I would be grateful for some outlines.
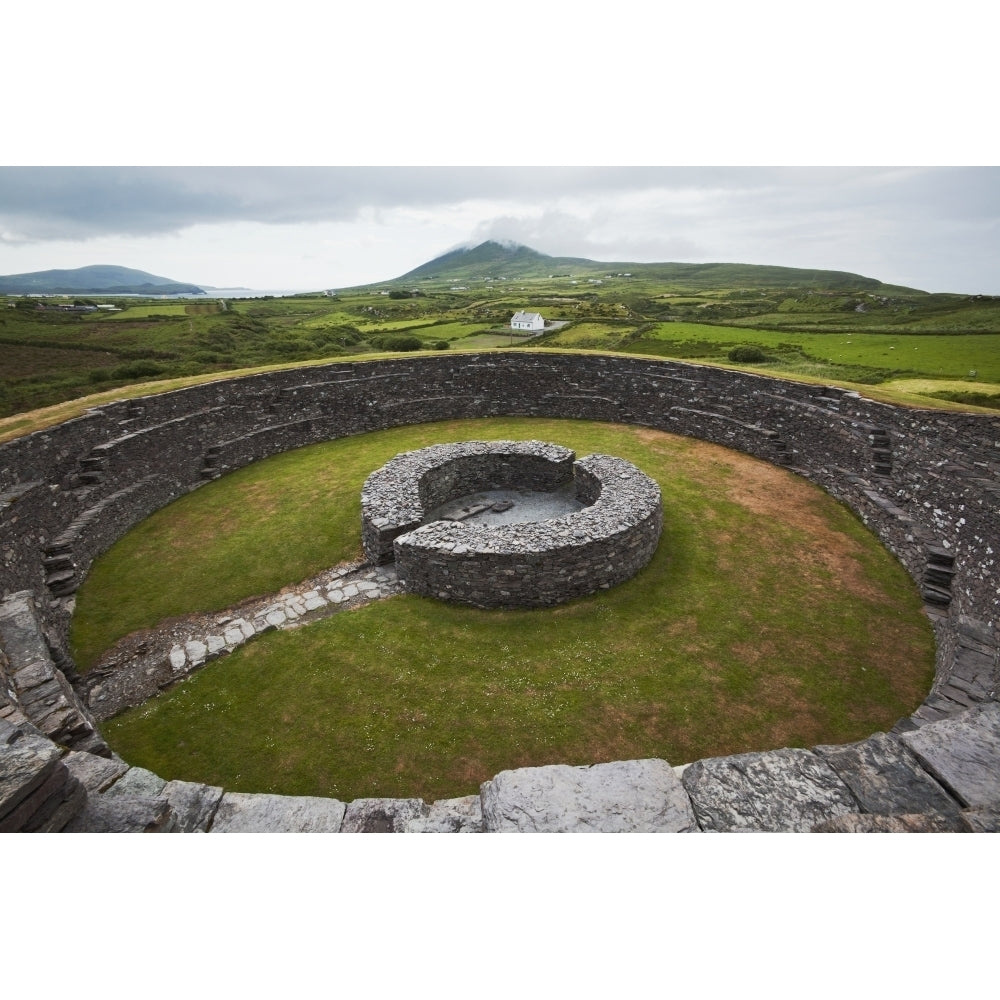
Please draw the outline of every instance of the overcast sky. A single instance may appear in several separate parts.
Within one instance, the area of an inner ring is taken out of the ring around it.
[[[500,7],[447,0],[345,6],[288,0],[265,16],[192,0],[140,7],[122,0],[11,6],[3,22],[9,37],[34,41],[7,46],[0,64],[0,90],[5,96],[0,165],[0,274],[114,263],[197,284],[275,289],[337,288],[396,277],[459,244],[502,237],[546,253],[620,262],[723,261],[844,270],[931,291],[1000,294],[1000,188],[995,121],[995,40],[982,24],[979,0],[952,0],[946,11],[899,17],[899,5],[856,0],[809,8],[794,0],[651,6],[643,0],[624,0],[567,18],[564,4],[510,0]],[[953,164],[940,167],[851,167],[851,163]],[[272,167],[183,167],[191,163],[286,164]],[[366,163],[425,165],[369,168]]]
[[[1000,168],[546,167],[161,167],[0,167],[0,274],[99,264],[118,264],[197,284],[275,289],[335,288],[396,277],[455,246],[493,238],[520,242],[545,253],[620,262],[721,261],[843,270],[930,291],[1000,294]]]

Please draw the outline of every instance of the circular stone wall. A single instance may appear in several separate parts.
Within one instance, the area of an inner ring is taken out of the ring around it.
[[[904,565],[920,590],[937,638],[936,676],[926,700],[907,718],[855,745],[769,751],[691,762],[680,781],[702,829],[800,830],[807,829],[996,829],[1000,806],[1000,576],[1000,416],[921,410],[873,402],[852,391],[661,359],[523,352],[439,354],[273,371],[93,406],[84,415],[0,445],[0,763],[40,783],[29,801],[0,797],[0,829],[64,828],[84,794],[90,819],[75,829],[150,829],[150,807],[169,817],[168,798],[136,797],[136,825],[121,826],[124,787],[149,789],[149,773],[117,761],[125,776],[106,798],[108,777],[92,770],[86,787],[67,770],[107,760],[109,751],[63,672],[73,673],[67,648],[74,593],[96,557],[152,512],[220,475],[292,448],[406,424],[504,416],[599,420],[651,428],[710,441],[790,468],[848,506]],[[573,801],[592,828],[641,827],[635,789],[652,787],[646,761],[623,761],[586,769],[557,765],[537,770],[546,783],[526,788],[499,825],[497,802],[485,789],[512,788],[534,768],[505,773],[482,786],[484,829],[569,829]],[[317,829],[304,807],[319,804],[331,829],[363,829],[357,818],[369,804],[400,818],[413,800],[359,800],[349,806],[333,801],[200,789],[222,806],[204,806],[188,782],[171,782],[198,816],[182,809],[181,829]],[[77,797],[51,814],[60,773]],[[606,794],[605,767],[620,769],[624,791],[617,797]],[[960,826],[939,809],[942,795],[962,809]],[[597,797],[570,775],[592,775]],[[545,823],[539,813],[548,801],[560,811]],[[285,802],[284,824],[265,821]],[[674,770],[658,760],[659,774],[669,779]],[[32,678],[22,690],[14,678]]]
[[[369,477],[362,492],[362,531],[366,555],[377,563],[394,557],[399,577],[412,592],[484,608],[547,607],[617,585],[634,576],[653,556],[663,527],[660,487],[631,463],[617,457],[595,454],[574,462],[574,452],[560,446],[536,441],[525,442],[495,441],[439,445],[400,455]],[[476,490],[515,488],[545,492],[554,490],[572,481],[581,510],[552,519],[489,527],[448,520],[423,523],[429,510]]]

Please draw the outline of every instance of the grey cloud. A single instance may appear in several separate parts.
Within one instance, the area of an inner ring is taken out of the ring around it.
[[[0,228],[29,240],[80,239],[109,234],[134,235],[171,233],[192,225],[225,222],[297,223],[356,219],[360,210],[408,206],[425,207],[478,198],[505,199],[552,198],[567,192],[638,189],[665,182],[662,171],[650,168],[226,167],[11,167],[0,169]]]
[[[502,216],[481,224],[476,229],[472,244],[488,239],[517,241],[552,256],[580,256],[601,261],[659,261],[702,257],[708,252],[705,246],[669,228],[652,233],[638,231],[629,226],[626,219],[625,234],[606,239],[595,233],[591,220],[563,212],[552,211],[533,216]]]
[[[404,206],[429,207],[475,199],[551,202],[563,195],[589,197],[599,206],[602,195],[665,188],[761,193],[775,184],[775,172],[767,168],[547,167],[108,167],[0,167],[0,228],[30,240],[81,239],[108,234],[135,235],[171,233],[195,224],[243,221],[274,223],[353,220],[361,210]],[[781,174],[778,182],[790,191],[797,185],[815,193],[815,177],[806,170]]]
[[[393,208],[432,210],[463,205],[470,237],[512,239],[557,256],[585,256],[601,260],[723,260],[848,270],[931,290],[996,291],[1000,200],[1000,168],[989,167],[352,167],[0,167],[0,244],[176,234],[192,226],[244,222],[296,224],[362,221],[376,228],[396,221]],[[414,255],[430,259],[445,247],[413,245]],[[441,211],[441,227],[427,226],[428,233],[448,230],[448,212]],[[450,243],[463,234],[447,231]]]

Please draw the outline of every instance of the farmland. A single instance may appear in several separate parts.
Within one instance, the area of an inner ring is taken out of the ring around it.
[[[809,287],[705,288],[703,280],[689,288],[650,273],[599,278],[531,277],[456,286],[447,278],[433,277],[322,294],[250,299],[151,300],[96,297],[84,300],[0,298],[0,418],[134,385],[185,380],[273,365],[289,365],[399,351],[509,350],[540,349],[613,351],[754,369],[791,378],[850,385],[890,399],[896,383],[917,386],[921,406],[946,402],[1000,408],[1000,298],[926,293],[908,289],[836,289]],[[541,312],[548,322],[562,321],[562,327],[528,339],[510,336],[509,317],[520,308]],[[732,361],[729,354],[739,346],[759,347],[761,358],[750,364]],[[81,305],[114,304],[119,310],[70,311],[55,307],[75,301]],[[914,403],[912,388],[899,400]]]

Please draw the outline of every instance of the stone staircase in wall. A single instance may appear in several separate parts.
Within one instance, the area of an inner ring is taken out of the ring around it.
[[[928,724],[951,718],[958,714],[996,701],[1000,694],[997,683],[1000,676],[1000,647],[993,629],[983,621],[960,616],[955,627],[956,647],[945,674],[936,678],[929,695],[910,717],[899,721],[893,729],[892,733],[906,733]]]
[[[761,398],[779,405],[781,409],[800,411],[820,421],[828,422],[832,416],[841,432],[864,441],[867,447],[870,474],[877,477],[891,477],[893,469],[893,455],[891,439],[888,429],[882,426],[866,423],[859,423],[848,413],[844,412],[844,401],[856,399],[857,393],[826,387],[808,400],[790,398],[784,395],[766,392],[760,394]]]
[[[221,445],[212,445],[206,450],[200,475],[203,480],[209,481],[220,478],[225,468],[221,467],[223,449]]]
[[[46,586],[53,597],[66,597],[75,592],[82,581],[82,575],[90,565],[90,559],[84,552],[88,531],[106,517],[113,516],[114,510],[127,508],[132,497],[142,492],[154,483],[156,477],[148,476],[100,500],[85,509],[71,522],[67,528],[45,546],[42,562],[45,573]]]
[[[68,525],[44,545],[42,564],[47,589],[53,597],[62,598],[75,593],[94,553],[88,551],[88,539],[97,533],[114,534],[114,520],[128,525],[127,512],[133,508],[143,509],[144,504],[138,499],[147,493],[155,498],[145,505],[153,508],[183,492],[186,487],[154,472],[129,482],[130,465],[137,455],[148,468],[155,469],[161,441],[173,435],[183,436],[186,424],[198,429],[202,420],[216,418],[227,411],[225,407],[209,407],[154,423],[145,423],[147,408],[142,402],[130,401],[113,424],[112,436],[92,446],[80,457],[61,485],[61,493],[70,506],[78,505]],[[24,484],[22,491],[34,484]]]
[[[109,462],[109,450],[114,446],[114,439],[95,446],[85,455],[78,460],[78,467],[70,482],[70,489],[77,490],[100,485],[106,480]],[[116,421],[117,428],[128,433],[134,426],[142,421],[147,407],[136,401],[127,401],[125,414]]]
[[[76,476],[77,483],[82,486],[98,485],[104,481],[107,469],[107,456],[101,453],[95,453],[96,449],[91,454],[81,459],[79,463],[80,468]]]
[[[870,426],[865,428],[871,448],[872,469],[876,476],[890,476],[892,472],[892,451],[891,442],[888,431],[883,427]]]
[[[943,608],[948,606],[952,599],[952,581],[955,574],[955,557],[953,552],[940,543],[931,543],[924,546],[926,560],[921,589],[923,600],[933,606]]]

